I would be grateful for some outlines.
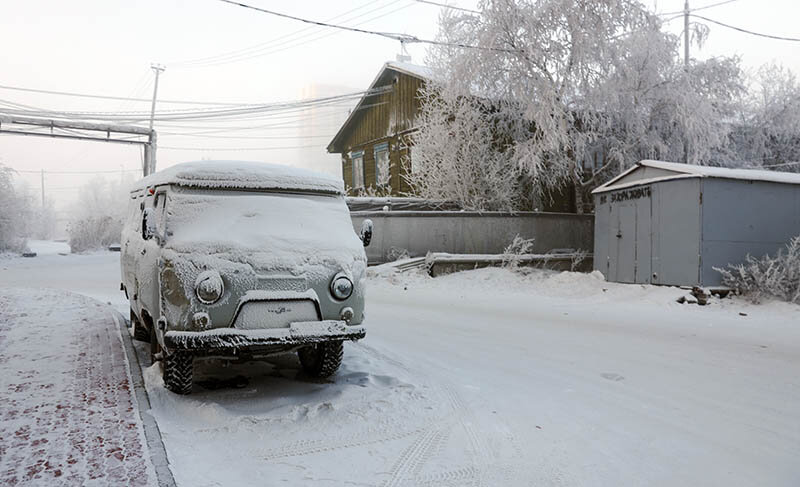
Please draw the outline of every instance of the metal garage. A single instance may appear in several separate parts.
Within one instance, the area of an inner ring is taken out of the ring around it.
[[[743,261],[747,254],[758,256],[774,253],[800,232],[800,174],[785,173],[762,170],[730,169],[645,160],[594,190],[595,208],[594,267],[605,275],[607,280],[617,282],[709,286],[720,285],[721,275],[712,268]]]

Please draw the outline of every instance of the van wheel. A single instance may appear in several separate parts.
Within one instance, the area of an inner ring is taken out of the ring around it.
[[[165,356],[163,362],[163,379],[166,388],[172,392],[178,394],[188,394],[192,391],[193,373],[193,354],[183,351],[176,351]]]
[[[304,371],[312,377],[323,378],[329,377],[336,373],[341,364],[343,357],[343,341],[332,341],[311,345],[298,350],[298,356]]]
[[[138,341],[147,342],[151,342],[151,337],[150,330],[147,329],[142,322],[142,321],[137,318],[133,310],[131,308],[130,313],[130,321],[133,328],[133,338]]]

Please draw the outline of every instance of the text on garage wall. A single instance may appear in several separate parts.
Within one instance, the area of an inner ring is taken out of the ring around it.
[[[610,199],[611,203],[651,197],[651,186],[645,186],[627,190],[623,190],[611,193],[610,194]],[[607,195],[603,193],[600,197],[600,204],[607,203]]]

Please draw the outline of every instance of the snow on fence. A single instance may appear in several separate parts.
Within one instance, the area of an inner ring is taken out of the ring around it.
[[[392,261],[400,257],[424,257],[430,252],[441,252],[453,254],[502,254],[516,236],[534,240],[529,252],[535,254],[546,254],[569,251],[591,251],[593,247],[594,216],[560,213],[526,212],[514,213],[496,212],[448,211],[352,211],[351,216],[354,227],[358,232],[364,219],[372,219],[374,226],[372,243],[366,249],[370,265]]]

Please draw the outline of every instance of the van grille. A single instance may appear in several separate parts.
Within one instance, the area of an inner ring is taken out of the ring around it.
[[[258,275],[258,288],[264,290],[287,291],[296,291],[301,292],[307,290],[306,280],[304,277],[284,276],[268,276]]]
[[[263,329],[286,328],[293,322],[319,321],[319,317],[314,302],[307,299],[294,300],[252,301],[245,303],[240,309],[234,322],[234,328],[243,329]]]

